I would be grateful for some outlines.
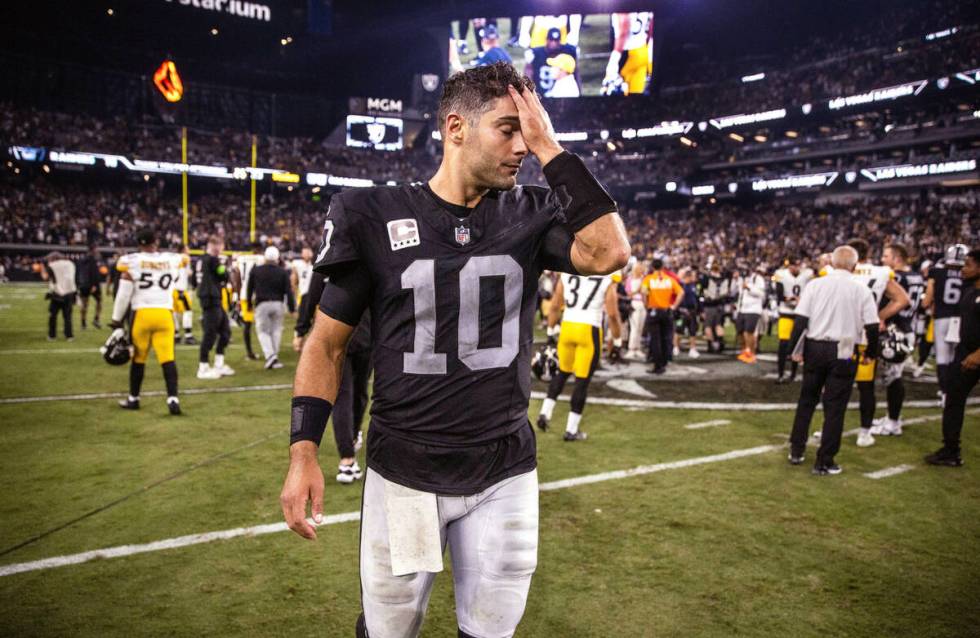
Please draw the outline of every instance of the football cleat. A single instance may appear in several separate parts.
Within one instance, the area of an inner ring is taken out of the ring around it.
[[[788,460],[791,465],[799,465],[803,463],[806,457],[803,454],[795,455],[791,452],[788,456]]]
[[[220,379],[222,375],[218,370],[213,368],[209,365],[205,364],[206,365],[200,366],[196,375],[198,379],[207,380],[213,380]]]
[[[226,364],[221,365],[223,366],[216,368],[212,368],[218,372],[219,376],[233,376],[236,371]]]
[[[346,484],[350,484],[362,478],[362,472],[356,461],[349,465],[341,464],[338,465],[338,472],[336,479],[338,483]]]
[[[945,447],[938,450],[934,453],[924,457],[925,462],[931,465],[953,467],[959,467],[963,466],[963,460],[958,452],[952,451]]]
[[[537,421],[537,426],[540,430],[544,432],[549,429],[549,422],[547,418],[543,414],[539,414]]]
[[[819,476],[836,475],[842,473],[842,467],[832,462],[832,463],[813,466],[812,474]]]
[[[775,383],[778,385],[782,385],[790,382],[790,378],[785,376],[780,376],[776,379]]]
[[[888,417],[883,417],[874,421],[874,424],[870,430],[872,435],[879,436],[902,436],[903,432],[901,419],[893,420]]]
[[[574,434],[567,431],[564,434],[563,440],[567,442],[582,441],[586,440],[588,438],[587,433],[580,430]]]
[[[129,410],[136,410],[140,409],[140,404],[139,399],[132,400],[129,398],[121,400],[117,403],[121,408]]]
[[[198,345],[198,341],[196,339],[193,335],[186,335],[183,340],[183,343],[187,345]]]
[[[273,356],[266,360],[264,368],[268,370],[273,369],[279,369],[283,367],[283,365],[277,358]]]
[[[875,441],[874,437],[869,430],[868,431],[859,433],[856,443],[857,447],[869,447],[874,445]]]
[[[922,375],[925,369],[925,365],[924,364],[920,365],[916,365],[912,366],[912,377],[917,379]]]
[[[696,359],[700,357],[700,355],[699,351],[695,348],[690,348],[688,352],[688,357],[694,359]]]
[[[175,399],[173,400],[168,400],[167,405],[169,412],[172,415],[177,416],[182,414],[179,401]]]

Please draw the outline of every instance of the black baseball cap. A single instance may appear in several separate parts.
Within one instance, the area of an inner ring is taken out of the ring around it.
[[[548,30],[546,38],[548,40],[554,40],[561,41],[561,31],[559,28],[553,27]]]

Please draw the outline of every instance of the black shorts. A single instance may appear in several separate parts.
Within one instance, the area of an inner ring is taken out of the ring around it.
[[[699,324],[697,314],[692,310],[687,311],[680,309],[675,322],[675,330],[678,335],[686,337],[693,337],[697,336]]]
[[[761,315],[756,313],[739,313],[735,319],[736,332],[748,332],[753,333],[756,331]]]
[[[90,296],[98,300],[101,300],[102,294],[102,289],[101,285],[95,285],[91,286],[81,286],[78,290],[78,295],[82,298],[87,298]]]

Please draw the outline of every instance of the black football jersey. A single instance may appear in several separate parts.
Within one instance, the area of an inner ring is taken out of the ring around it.
[[[914,327],[914,320],[925,291],[925,280],[919,272],[908,270],[910,271],[894,271],[896,281],[908,294],[911,301],[910,305],[889,319],[888,323],[893,323],[904,332],[912,332]]]
[[[960,270],[945,266],[938,266],[930,269],[928,277],[934,281],[933,303],[934,309],[934,317],[937,319],[957,316],[959,311],[959,305],[962,295],[962,283]]]
[[[367,464],[390,480],[418,489],[450,494],[473,494],[508,476],[535,468],[533,434],[527,417],[534,321],[539,276],[544,269],[574,273],[569,254],[573,237],[565,225],[559,202],[547,188],[531,187],[488,193],[465,218],[419,183],[401,186],[348,191],[332,197],[314,269],[328,276],[354,266],[371,276],[369,300],[372,322],[374,382]]]

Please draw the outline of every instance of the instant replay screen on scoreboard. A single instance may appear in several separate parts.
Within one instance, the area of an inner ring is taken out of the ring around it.
[[[540,93],[546,97],[570,97],[608,95],[635,95],[648,93],[654,66],[653,54],[654,14],[648,11],[605,14],[589,14],[547,15],[480,18],[452,22],[449,40],[449,74],[466,68],[501,61],[509,62],[534,80]]]

